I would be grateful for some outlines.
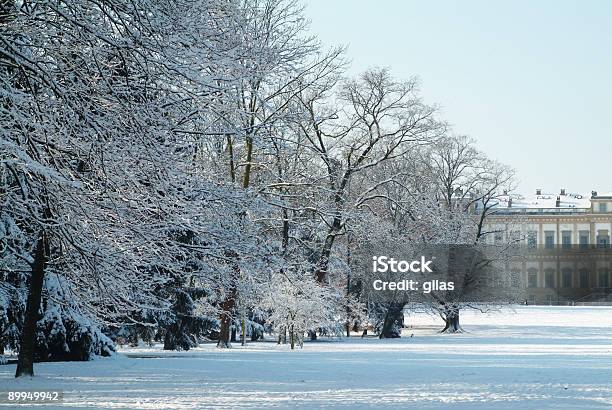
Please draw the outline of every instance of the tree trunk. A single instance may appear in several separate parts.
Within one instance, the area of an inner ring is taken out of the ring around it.
[[[254,341],[258,341],[260,337],[259,334],[259,330],[252,328],[251,333],[251,341],[256,342]]]
[[[346,260],[348,268],[347,271],[347,277],[346,296],[347,300],[346,309],[346,337],[348,338],[350,337],[351,323],[351,311],[349,303],[350,301],[352,273],[351,270],[352,255],[351,254],[351,231],[347,231],[347,241]]]
[[[48,252],[48,241],[45,233],[43,232],[37,241],[29,286],[27,303],[23,328],[20,343],[17,367],[15,377],[30,376],[34,375],[33,368],[36,340],[36,326],[39,316],[39,310],[41,302],[43,284]]]
[[[282,228],[282,251],[283,255],[285,255],[288,249],[289,241],[289,232],[290,228],[289,221],[289,217],[287,209],[283,208],[282,211],[282,219],[283,223]]]
[[[278,341],[277,343],[278,345],[287,343],[287,328],[283,326],[282,331],[279,332],[278,337]]]
[[[318,283],[327,283],[327,272],[332,249],[335,239],[337,231],[339,231],[340,227],[340,218],[334,218],[333,222],[332,227],[329,231],[324,242],[315,271],[315,277]]]
[[[167,331],[164,337],[164,343],[163,350],[178,350],[176,340],[171,332],[172,331]]]
[[[235,167],[234,155],[233,146],[233,142],[231,136],[228,134],[227,136],[226,134],[229,159],[229,163],[230,177],[232,183],[235,183],[236,178]]]
[[[135,325],[130,327],[129,341],[129,345],[132,347],[137,347],[139,343],[139,338],[138,331]]]
[[[245,315],[243,315],[241,323],[241,345],[244,346],[246,345],[246,320],[244,316]]]
[[[316,341],[317,339],[317,335],[316,330],[309,330],[308,333],[308,335],[311,341]]]
[[[224,253],[226,257],[236,259],[231,272],[231,281],[229,286],[230,288],[223,301],[221,304],[220,325],[219,338],[217,345],[218,348],[231,348],[231,331],[237,296],[237,285],[236,283],[240,277],[240,268],[238,265],[238,254],[232,250],[226,250]],[[235,332],[234,334],[234,341],[235,339]]]
[[[231,319],[231,315],[227,311],[223,311],[221,315],[221,322],[219,334],[219,339],[217,345],[218,348],[231,348],[230,337]]]
[[[294,327],[295,326],[291,325],[290,332],[289,337],[290,335],[290,342],[291,350],[294,350],[295,348],[295,338]]]
[[[231,326],[231,334],[230,341],[232,342],[236,342],[237,340],[236,333],[237,335],[237,330],[235,326]]]
[[[380,333],[379,338],[397,338],[401,337],[401,330],[403,326],[404,320],[403,313],[403,309],[404,305],[400,303],[392,303],[389,307],[385,316],[382,329]]]
[[[220,317],[220,325],[219,338],[217,346],[219,348],[231,348],[231,342],[230,344],[231,336],[232,314],[233,313],[235,304],[236,290],[235,286],[233,286],[229,294],[223,302],[221,306],[222,310]]]
[[[246,146],[247,150],[246,154],[245,169],[243,179],[243,188],[245,189],[249,187],[252,167],[252,163],[253,143],[253,138],[251,135],[247,135],[246,140]]]
[[[445,316],[445,328],[440,332],[445,333],[459,333],[464,332],[460,325],[459,318],[459,309],[454,309],[447,312]]]
[[[221,305],[222,311],[220,317],[220,326],[219,339],[217,345],[218,348],[231,348],[231,341],[236,341],[235,330],[231,328],[234,310],[236,302],[237,290],[236,282],[240,279],[240,268],[236,262],[233,269],[233,275],[228,295]],[[245,171],[243,178],[243,188],[246,189],[249,187],[252,167],[251,165],[253,146],[253,141],[252,136],[248,135],[246,140],[247,144],[247,151]],[[237,253],[231,250],[225,252],[226,257],[238,258]],[[251,118],[251,127],[255,119]],[[230,175],[235,179],[235,174]]]

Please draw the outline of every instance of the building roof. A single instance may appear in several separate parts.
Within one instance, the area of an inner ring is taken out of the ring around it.
[[[512,208],[526,208],[530,209],[547,208],[591,208],[591,195],[589,194],[572,193],[560,194],[543,193],[539,195],[529,195],[513,194],[502,196],[500,197],[498,206],[508,207],[509,200],[512,199]],[[558,197],[560,200],[558,207],[556,203]]]
[[[593,199],[612,199],[612,192],[607,192],[609,193],[598,193],[596,197]]]
[[[561,214],[579,214],[589,212],[591,208],[591,204],[592,194],[576,193],[567,192],[563,194],[559,193],[543,193],[530,195],[514,194],[503,195],[498,197],[498,201],[494,206],[494,213],[499,215],[518,214],[556,215]],[[477,203],[476,210],[482,205]],[[594,198],[601,198],[602,196],[598,195]],[[559,198],[559,203],[557,206],[557,198]],[[511,199],[512,203],[510,207],[509,204]]]

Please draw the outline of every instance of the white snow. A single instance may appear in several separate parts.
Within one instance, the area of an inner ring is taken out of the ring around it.
[[[392,407],[435,408],[457,407],[462,408],[606,408],[612,405],[612,307],[519,307],[489,314],[463,312],[461,318],[465,333],[456,335],[438,334],[441,319],[423,314],[409,315],[402,340],[379,340],[374,338],[326,339],[306,343],[302,350],[290,351],[287,345],[279,346],[272,342],[250,343],[245,349],[237,345],[232,350],[218,350],[210,343],[188,352],[163,352],[160,347],[123,349],[118,357],[78,363],[42,363],[35,366],[37,378],[13,380],[14,365],[0,366],[0,389],[64,389],[65,395],[64,406],[72,408],[120,408],[149,409],[226,408],[343,406],[350,408]],[[125,354],[135,354],[148,358],[128,358]]]
[[[562,195],[558,194],[544,193],[539,195],[529,195],[515,194],[500,196],[498,206],[507,208],[509,199],[512,199],[512,209],[536,209],[575,208],[580,210],[591,209],[591,194],[569,193]],[[561,200],[558,208],[556,205],[557,196]]]

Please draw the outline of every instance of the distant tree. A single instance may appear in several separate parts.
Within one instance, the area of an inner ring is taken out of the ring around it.
[[[441,230],[452,233],[444,236],[450,245],[468,245],[483,251],[478,258],[479,266],[472,270],[466,270],[462,279],[463,291],[472,294],[471,298],[486,300],[483,294],[487,292],[497,292],[494,298],[501,302],[516,302],[517,293],[490,289],[482,275],[495,272],[493,265],[503,272],[505,263],[512,254],[512,247],[519,238],[512,238],[506,234],[507,242],[486,246],[487,239],[495,233],[484,230],[484,225],[489,215],[493,214],[499,198],[513,189],[514,171],[506,166],[491,160],[477,150],[472,140],[462,136],[452,136],[441,140],[423,155],[423,163],[427,164],[428,170],[440,188],[440,199],[444,205],[441,210],[444,214]],[[489,304],[472,301],[447,300],[433,291],[430,296],[435,300],[433,306],[445,321],[443,332],[452,333],[461,331],[459,316],[462,307],[486,309]],[[463,229],[456,229],[458,220]]]

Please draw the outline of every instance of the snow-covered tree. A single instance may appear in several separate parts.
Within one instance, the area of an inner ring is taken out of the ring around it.
[[[320,329],[325,333],[333,335],[340,334],[342,330],[340,326],[342,313],[339,302],[340,294],[332,289],[317,282],[309,272],[301,272],[300,276],[289,270],[284,270],[274,275],[264,296],[262,307],[269,309],[268,321],[279,335],[279,341],[283,334],[288,337],[291,349],[294,349],[296,344],[303,345],[303,339],[306,332]]]
[[[507,188],[510,171],[488,160],[465,138],[445,137],[447,127],[421,98],[416,79],[398,81],[385,69],[370,69],[356,79],[345,78],[342,46],[327,50],[311,35],[300,4],[291,0],[177,0],[94,1],[58,0],[39,2],[11,0],[0,2],[0,218],[0,348],[19,350],[18,376],[33,374],[33,358],[81,360],[112,352],[112,342],[101,333],[130,340],[163,341],[166,349],[190,349],[204,337],[218,338],[218,347],[228,347],[236,334],[257,340],[265,329],[289,335],[292,347],[308,334],[338,334],[363,321],[363,306],[384,336],[396,335],[406,301],[375,300],[364,288],[365,277],[356,260],[377,247],[414,243],[475,244],[485,239],[484,222],[501,187]],[[437,299],[439,311],[451,318],[454,307]],[[371,240],[373,231],[384,241]]]
[[[198,180],[192,162],[198,146],[185,132],[202,125],[194,120],[204,118],[203,110],[211,111],[220,79],[208,71],[210,62],[229,64],[230,58],[218,59],[218,53],[231,44],[218,34],[220,21],[232,21],[233,5],[211,1],[183,2],[155,1],[119,2],[60,1],[43,3],[3,2],[0,56],[0,95],[2,202],[2,226],[7,236],[2,256],[12,270],[28,271],[28,291],[17,375],[32,374],[36,328],[45,277],[54,274],[73,284],[75,299],[87,313],[114,322],[145,304],[162,307],[167,303],[156,296],[156,291],[174,272],[181,275],[183,266],[176,258],[189,247],[173,238],[176,231],[207,231],[200,209],[204,197],[217,189]]]
[[[450,136],[440,141],[423,155],[423,161],[438,186],[445,216],[439,229],[454,233],[447,240],[449,245],[468,245],[479,251],[478,268],[464,271],[462,292],[469,295],[472,300],[448,299],[432,291],[431,295],[435,302],[434,306],[446,322],[443,332],[460,332],[459,315],[462,306],[487,310],[488,303],[474,303],[480,300],[486,300],[485,292],[497,292],[494,298],[500,302],[515,302],[519,289],[490,289],[486,283],[489,278],[483,277],[491,274],[495,269],[503,271],[505,263],[513,253],[512,245],[518,238],[513,239],[507,234],[508,242],[487,245],[487,239],[495,233],[483,229],[487,217],[493,213],[499,197],[513,189],[513,170],[488,158],[475,147],[473,140],[463,136]],[[460,225],[464,229],[455,229],[456,221],[461,221]]]

